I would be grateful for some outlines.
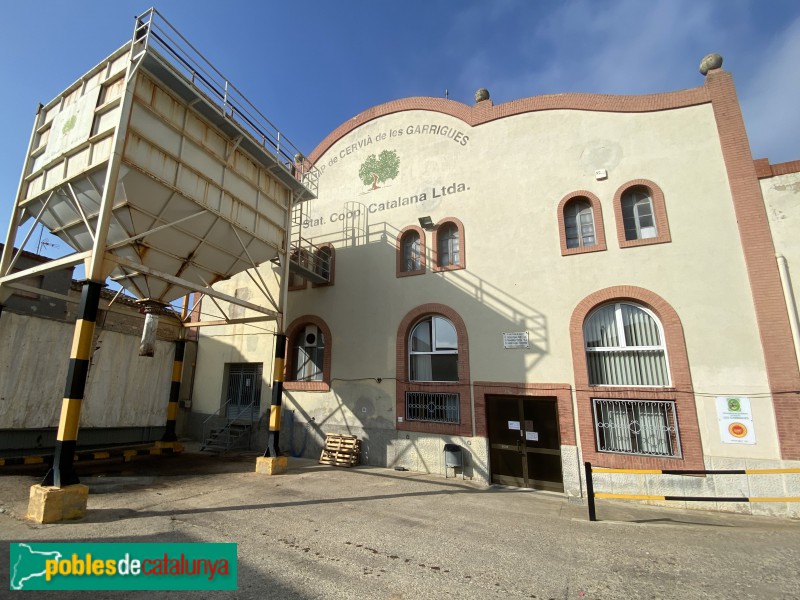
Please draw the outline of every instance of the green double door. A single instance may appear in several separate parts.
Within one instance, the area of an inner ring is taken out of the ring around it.
[[[488,396],[487,400],[490,452],[490,463],[492,482],[504,485],[564,492],[563,484],[557,404],[556,398]]]

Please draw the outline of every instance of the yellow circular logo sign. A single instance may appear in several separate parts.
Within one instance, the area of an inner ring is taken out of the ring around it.
[[[747,436],[748,432],[747,427],[743,424],[738,422],[734,422],[729,425],[728,430],[733,437],[740,438]]]

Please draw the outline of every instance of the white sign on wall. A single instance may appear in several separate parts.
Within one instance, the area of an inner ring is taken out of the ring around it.
[[[523,332],[503,332],[503,343],[505,349],[524,348],[529,348],[529,335],[527,331]]]
[[[716,401],[717,412],[720,430],[721,442],[731,444],[756,444],[756,439],[751,410],[750,399],[746,397],[717,396]]]

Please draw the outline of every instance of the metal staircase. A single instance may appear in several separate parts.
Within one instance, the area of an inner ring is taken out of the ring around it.
[[[327,283],[330,279],[331,265],[331,254],[327,248],[317,246],[310,241],[302,237],[302,224],[304,220],[304,210],[305,202],[298,202],[292,208],[291,240],[289,258],[290,269],[291,273],[315,284]]]
[[[233,404],[230,400],[215,413],[206,418],[203,424],[203,444],[200,451],[205,451],[223,454],[233,449],[242,448],[249,448],[253,425],[258,416],[253,414],[254,410],[258,412],[258,406],[254,401],[243,407]]]

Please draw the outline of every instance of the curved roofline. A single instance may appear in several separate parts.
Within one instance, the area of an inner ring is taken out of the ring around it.
[[[352,131],[368,122],[387,115],[406,111],[419,110],[442,113],[456,118],[473,127],[495,120],[524,113],[558,109],[600,112],[621,112],[625,113],[650,112],[694,106],[710,102],[710,97],[705,86],[677,91],[643,95],[614,95],[583,93],[570,93],[535,96],[519,99],[496,105],[490,100],[485,100],[472,106],[448,99],[431,97],[412,97],[395,100],[375,106],[360,113],[335,129],[315,148],[308,158],[312,164],[340,139]]]

